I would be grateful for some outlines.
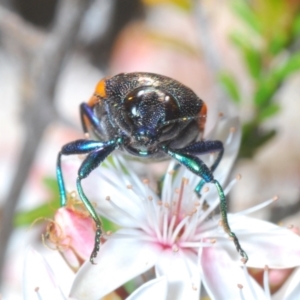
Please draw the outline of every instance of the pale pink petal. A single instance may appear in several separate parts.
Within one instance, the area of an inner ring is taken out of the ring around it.
[[[31,248],[30,247],[27,251],[25,262],[23,278],[23,295],[25,300],[40,299],[44,300],[63,299],[68,299],[63,294],[55,277],[52,270],[44,258],[38,253]]]
[[[202,280],[206,290],[212,299],[247,299],[247,300],[266,299],[263,291],[259,285],[248,275],[242,269],[238,264],[233,262],[229,255],[224,250],[217,247],[208,247],[203,249],[201,257],[201,266],[203,275]]]
[[[157,276],[166,276],[168,283],[168,300],[176,300],[187,299],[191,300],[195,299],[199,299],[200,291],[200,277],[199,268],[197,264],[197,255],[190,251],[183,252],[181,249],[177,252],[173,252],[171,249],[167,249],[160,254],[160,255],[156,265],[156,272]]]
[[[75,269],[79,267],[82,261],[89,259],[89,258],[94,246],[95,234],[95,229],[94,222],[88,214],[81,211],[63,207],[65,208],[61,208],[56,212],[54,220],[55,220],[54,225],[49,233],[49,240],[53,243],[59,248],[70,265]]]
[[[167,299],[167,281],[166,277],[162,276],[161,277],[151,280],[147,282],[140,287],[125,300],[153,300],[151,299],[159,300],[163,300]]]
[[[288,300],[297,300],[299,299],[300,291],[300,268],[297,268],[291,276],[289,280],[285,283],[281,290],[274,295],[274,300],[279,300],[283,299]]]
[[[264,221],[236,214],[234,215],[229,215],[229,224],[238,237],[241,245],[248,255],[249,259],[247,263],[247,267],[263,268],[267,265],[270,269],[277,268],[291,268],[300,265],[300,237],[287,228],[278,226],[269,222]],[[228,250],[232,257],[239,258],[231,241],[227,240],[224,244],[224,247]]]
[[[150,243],[142,242],[136,239],[110,239],[102,246],[96,260],[96,265],[92,265],[90,262],[86,262],[78,272],[73,284],[70,295],[81,300],[85,299],[94,300],[99,299],[134,277],[144,272],[152,267],[155,263],[159,254],[160,250],[159,248]],[[126,234],[126,229],[122,229],[122,233]]]

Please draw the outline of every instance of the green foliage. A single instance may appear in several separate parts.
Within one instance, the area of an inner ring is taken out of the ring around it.
[[[43,178],[43,184],[50,193],[50,198],[44,203],[30,210],[22,211],[16,213],[14,219],[14,227],[27,227],[31,226],[35,222],[40,219],[53,219],[55,212],[60,208],[59,191],[57,181],[55,178],[49,177]],[[119,227],[115,224],[105,218],[101,217],[101,219],[104,231],[116,231]]]
[[[14,225],[17,227],[25,226],[27,227],[31,225],[40,218],[53,218],[55,212],[59,207],[59,197],[57,181],[53,178],[48,177],[43,180],[44,186],[49,190],[51,195],[49,200],[46,202],[30,210],[26,211],[16,212],[14,220]]]
[[[283,81],[286,77],[299,70],[300,68],[300,51],[296,53],[291,55],[290,56],[285,62],[285,63],[280,66],[279,67],[279,68],[274,71],[275,75],[276,76],[278,80]]]
[[[219,75],[219,79],[221,83],[227,92],[228,94],[234,102],[239,103],[241,100],[240,92],[236,82],[235,78],[228,73],[222,73]]]
[[[230,39],[240,52],[245,64],[249,76],[253,83],[253,94],[249,96],[252,100],[253,113],[252,119],[248,120],[243,126],[243,130],[242,143],[240,153],[240,157],[252,157],[257,150],[276,135],[276,130],[274,129],[267,131],[263,129],[264,122],[270,118],[276,116],[280,110],[276,97],[278,90],[286,81],[290,75],[300,70],[300,51],[299,47],[300,39],[300,1],[272,0],[263,0],[243,1],[235,0],[233,3],[233,9],[242,21],[245,26],[237,30],[230,35]],[[236,80],[232,74],[223,72],[220,76],[220,81],[233,101],[238,105],[243,105],[243,100]]]
[[[143,3],[148,6],[158,5],[165,4],[171,4],[176,6],[180,9],[184,10],[185,11],[191,11],[191,10],[193,6],[192,4],[193,4],[191,0],[142,0]]]
[[[237,14],[238,15],[239,15],[241,19],[243,19],[246,24],[257,33],[261,33],[261,26],[260,21],[256,16],[254,12],[255,11],[250,10],[248,5],[246,1],[236,1],[234,2],[233,3],[233,8]]]
[[[261,122],[277,114],[280,110],[280,106],[278,104],[274,103],[271,104],[266,106],[261,109],[258,114],[259,122]]]
[[[257,125],[257,121],[255,120],[250,121],[242,125],[243,132],[240,150],[240,154],[239,152],[240,157],[246,157],[248,158],[253,157],[257,149],[263,145],[275,136],[276,132],[275,130],[271,130],[265,131],[261,130]]]

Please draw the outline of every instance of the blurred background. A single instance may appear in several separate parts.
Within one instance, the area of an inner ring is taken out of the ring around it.
[[[4,299],[22,299],[21,286],[24,254],[29,244],[42,248],[41,235],[45,230],[44,222],[31,226],[40,217],[52,218],[59,205],[55,176],[56,156],[62,145],[77,138],[83,138],[79,117],[79,104],[89,99],[96,84],[101,78],[123,72],[146,71],[166,75],[178,80],[191,88],[207,103],[209,110],[207,132],[219,118],[219,114],[240,116],[243,133],[240,151],[233,174],[241,173],[242,179],[234,188],[229,197],[230,211],[239,211],[253,206],[278,194],[279,200],[267,208],[256,213],[256,216],[286,226],[300,226],[300,128],[299,124],[300,100],[300,0],[195,1],[189,0],[23,0],[0,0],[0,209],[0,259],[1,281],[0,293]],[[63,279],[64,271],[60,270],[60,275]]]

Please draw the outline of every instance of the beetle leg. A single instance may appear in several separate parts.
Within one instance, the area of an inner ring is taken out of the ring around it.
[[[80,106],[80,114],[81,122],[83,129],[85,135],[88,135],[89,126],[91,126],[97,130],[98,131],[100,131],[100,121],[98,117],[94,114],[93,108],[86,103],[82,103]]]
[[[91,263],[94,264],[94,259],[99,251],[100,247],[100,240],[102,232],[102,225],[101,221],[99,217],[95,211],[93,206],[88,199],[85,194],[82,188],[81,180],[87,177],[91,172],[93,170],[100,165],[109,154],[116,148],[116,144],[114,143],[103,148],[92,151],[86,158],[83,162],[78,172],[77,185],[77,189],[80,197],[96,224],[96,232],[94,248],[91,254],[90,259]]]
[[[168,148],[165,145],[162,149],[168,154],[182,164],[187,167],[190,171],[199,176],[207,183],[211,183],[215,185],[217,189],[220,200],[220,206],[222,222],[223,227],[226,233],[232,238],[238,252],[246,263],[248,259],[246,252],[241,248],[239,241],[235,234],[232,232],[228,222],[227,211],[227,207],[226,198],[222,187],[218,181],[214,177],[212,172],[209,167],[207,167],[202,160],[195,156],[191,155],[187,153],[183,154],[182,150],[175,150]]]
[[[67,201],[66,198],[66,192],[63,178],[62,174],[61,163],[61,156],[63,155],[82,154],[89,153],[88,155],[82,163],[78,172],[77,182],[77,188],[80,199],[82,200],[86,208],[89,212],[93,219],[96,224],[96,232],[94,248],[91,255],[90,259],[91,263],[94,263],[94,259],[97,255],[100,248],[100,239],[102,232],[102,223],[93,206],[88,199],[82,189],[81,180],[87,177],[95,168],[99,166],[112,151],[116,148],[117,144],[114,140],[106,142],[93,141],[87,140],[78,140],[63,146],[61,152],[59,152],[57,162],[57,177],[60,194],[60,200],[61,206],[65,206]]]
[[[61,156],[64,155],[85,154],[90,152],[94,150],[101,149],[106,147],[110,144],[115,142],[102,142],[90,140],[86,140],[82,139],[81,140],[77,140],[69,143],[63,146],[61,150],[58,154],[57,161],[57,165],[56,172],[60,195],[60,202],[61,206],[65,206],[66,204],[66,192],[62,173],[61,164]]]
[[[218,155],[214,162],[210,167],[210,171],[213,173],[219,164],[223,156],[224,150],[223,144],[222,142],[217,140],[213,140],[213,141],[208,140],[206,141],[199,141],[191,144],[181,149],[176,149],[181,153],[185,153],[189,154],[194,155],[204,154],[212,152],[218,152]],[[201,191],[203,187],[206,182],[203,178],[198,184],[195,189],[196,194],[200,197],[201,197]]]

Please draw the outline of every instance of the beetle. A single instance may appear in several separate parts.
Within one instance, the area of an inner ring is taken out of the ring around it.
[[[93,139],[80,139],[69,143],[62,147],[57,159],[57,178],[59,189],[61,206],[66,206],[67,196],[62,173],[61,162],[62,155],[87,154],[79,169],[76,183],[79,196],[92,217],[96,225],[96,231],[94,247],[89,260],[94,264],[94,259],[99,251],[102,232],[101,220],[82,189],[81,181],[85,178],[96,168],[114,151],[118,149],[130,156],[144,160],[156,161],[172,158],[200,177],[199,183],[195,188],[196,194],[200,197],[201,189],[205,183],[211,183],[216,186],[220,200],[220,206],[223,228],[233,241],[245,264],[248,259],[247,254],[242,248],[236,235],[231,231],[227,217],[227,207],[225,195],[222,187],[213,174],[223,156],[224,149],[221,141],[215,140],[204,140],[203,135],[207,113],[207,106],[192,90],[175,80],[168,77],[152,73],[134,72],[136,73],[122,73],[112,77],[102,79],[97,85],[94,93],[88,102],[80,104],[80,114],[83,130],[86,136],[93,135]],[[208,167],[197,155],[212,152],[219,152],[212,166]]]

